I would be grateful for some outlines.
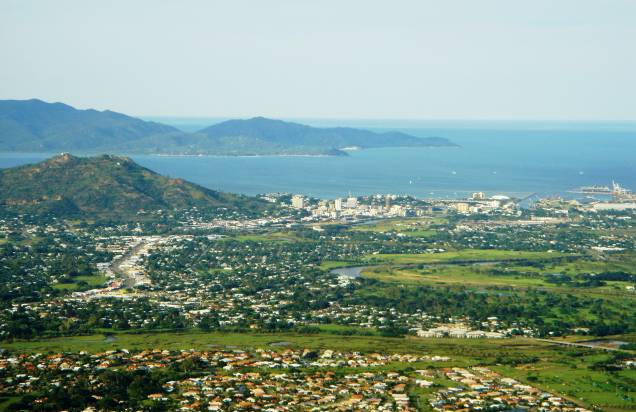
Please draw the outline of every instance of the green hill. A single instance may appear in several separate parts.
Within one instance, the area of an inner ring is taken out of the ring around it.
[[[361,129],[343,127],[329,128],[318,128],[296,123],[258,117],[244,120],[230,120],[205,128],[197,133],[208,138],[207,144],[212,147],[221,148],[229,152],[235,151],[240,152],[250,151],[257,152],[323,154],[339,154],[336,152],[346,147],[366,148],[389,147],[424,147],[457,146],[445,138],[435,137],[421,138],[398,132],[391,132],[379,133]]]
[[[30,100],[0,100],[0,150],[5,151],[57,152],[70,151],[103,152],[123,145],[127,145],[136,140],[183,135],[183,133],[173,127],[153,122],[148,122],[111,111],[79,110],[62,103],[49,103],[35,99]]]
[[[257,211],[267,207],[268,203],[250,197],[213,191],[183,180],[167,178],[137,164],[129,158],[106,155],[84,158],[63,154],[36,164],[0,170],[0,208],[11,211],[60,216],[70,216],[129,217],[136,215],[138,211],[148,211],[161,209],[208,208],[217,208],[222,207]]]
[[[0,101],[0,151],[21,152],[141,153],[152,154],[262,155],[267,154],[328,155],[347,156],[343,148],[419,147],[457,146],[447,139],[439,137],[420,138],[399,132],[376,133],[368,130],[341,127],[333,128],[321,128],[259,117],[243,120],[232,120],[216,124],[194,133],[187,133],[170,126],[146,121],[111,111],[79,110],[61,103],[48,103],[34,99]]]

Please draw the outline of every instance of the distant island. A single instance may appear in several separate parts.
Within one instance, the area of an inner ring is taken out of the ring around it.
[[[193,133],[187,133],[171,126],[143,120],[112,111],[79,110],[62,103],[48,103],[37,99],[27,100],[0,100],[0,151],[11,152],[61,152],[196,155],[304,155],[347,156],[347,150],[353,148],[360,149],[390,147],[453,147],[458,145],[443,137],[417,137],[396,131],[379,133],[366,130],[346,127],[318,128],[296,123],[259,117],[241,120],[231,120],[213,125]]]

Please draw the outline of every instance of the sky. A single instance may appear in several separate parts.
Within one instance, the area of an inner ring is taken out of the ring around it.
[[[263,116],[289,118],[571,120],[636,120],[636,1],[632,0],[446,0],[442,1],[414,0],[241,0],[213,1],[116,0],[102,1],[80,0],[1,0],[0,5],[0,99],[39,98],[46,101],[61,101],[79,108],[109,109],[139,116],[230,117]]]

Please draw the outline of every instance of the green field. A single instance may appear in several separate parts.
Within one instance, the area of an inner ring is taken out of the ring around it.
[[[88,276],[79,276],[73,277],[73,283],[58,283],[53,285],[54,289],[66,291],[75,291],[81,289],[81,286],[79,282],[85,282],[88,284],[88,288],[93,288],[104,285],[108,278],[105,276],[100,275]]]
[[[610,323],[619,324],[636,312],[636,293],[626,288],[634,282],[624,281],[606,281],[596,284],[585,284],[588,274],[609,271],[633,273],[634,255],[614,255],[599,262],[595,256],[539,252],[521,252],[501,250],[462,250],[435,254],[386,254],[367,256],[368,267],[361,272],[362,277],[380,282],[360,293],[366,299],[393,299],[384,291],[388,287],[394,295],[400,292],[395,286],[415,291],[421,286],[441,287],[441,294],[451,290],[458,291],[468,289],[482,293],[493,293],[514,294],[516,301],[528,305],[540,305],[542,312],[541,320],[547,324],[566,323],[572,325]],[[575,297],[588,300],[575,307],[568,307],[566,302]],[[557,282],[554,274],[567,275],[567,282]],[[545,303],[552,299],[563,302],[557,307]],[[550,293],[547,295],[536,295],[537,290]],[[562,333],[566,334],[575,333],[571,329]],[[571,338],[581,340],[581,334]],[[617,340],[630,341],[617,336]]]
[[[522,288],[544,288],[552,290],[598,297],[617,298],[631,298],[636,296],[626,288],[634,283],[622,281],[604,281],[604,285],[589,287],[574,287],[549,281],[551,276],[556,274],[569,276],[573,281],[580,281],[579,276],[596,273],[615,272],[636,273],[636,254],[619,254],[601,258],[588,255],[571,255],[562,253],[467,249],[463,250],[429,254],[380,254],[364,256],[363,261],[373,266],[362,272],[363,276],[390,283],[420,284],[463,284],[477,286],[492,286]],[[412,267],[417,265],[434,265],[430,267]],[[333,262],[333,267],[337,267],[338,262]]]
[[[273,233],[259,234],[249,234],[234,236],[225,239],[230,239],[244,242],[248,241],[259,242],[270,242],[274,241],[289,242],[293,242],[303,240],[291,232],[271,232]]]
[[[321,262],[320,267],[321,268],[325,270],[330,270],[336,268],[350,266],[355,265],[360,262],[346,261],[330,261],[329,260]]]
[[[636,272],[636,255],[627,253],[612,255],[608,258],[600,260],[578,259],[572,261],[552,262],[546,263],[542,271],[544,273],[562,273],[570,275],[585,273],[596,273],[618,271],[632,273]],[[535,267],[530,269],[536,270]]]
[[[379,334],[377,328],[369,328],[365,327],[353,326],[334,324],[311,324],[311,326],[319,328],[321,332],[333,334],[341,334],[346,336],[355,335],[378,336]]]
[[[581,288],[574,288],[549,282],[546,273],[551,273],[549,268],[537,271],[537,269],[523,266],[506,265],[506,268],[513,271],[510,275],[492,272],[499,267],[492,265],[440,265],[436,267],[421,269],[393,267],[389,265],[371,266],[360,274],[364,277],[374,279],[384,282],[410,284],[427,284],[448,285],[459,284],[479,287],[490,286],[520,288],[540,288],[569,293],[600,296],[618,296],[627,297],[636,295],[625,290],[625,286],[632,283],[606,281],[607,285],[597,287]],[[589,273],[584,271],[575,273]],[[515,272],[525,272],[520,274]]]
[[[520,260],[534,260],[555,259],[565,257],[570,255],[556,252],[539,252],[485,249],[463,249],[465,250],[451,251],[436,253],[414,254],[382,254],[366,255],[364,260],[376,262],[382,262],[396,264],[409,264],[456,262],[467,261],[497,261]]]
[[[158,348],[175,350],[184,349],[207,349],[231,346],[250,348],[266,347],[274,343],[287,342],[281,347],[291,347],[324,348],[370,352],[380,351],[392,353],[423,352],[444,355],[454,355],[462,359],[478,361],[492,360],[500,353],[510,351],[545,350],[549,348],[549,344],[528,339],[478,340],[454,339],[392,338],[376,336],[350,336],[344,337],[330,333],[310,334],[284,333],[234,333],[185,331],[183,332],[145,332],[141,333],[127,332],[66,337],[27,341],[18,341],[0,344],[0,348],[21,352],[50,352],[79,351],[98,352],[120,348],[133,349],[143,349]],[[331,328],[339,328],[332,324]]]
[[[636,258],[632,255],[618,255],[602,261],[594,260],[588,256],[581,256],[568,259],[558,259],[568,255],[543,252],[518,252],[491,250],[464,250],[456,252],[446,252],[437,254],[397,255],[379,255],[367,256],[367,262],[376,264],[362,271],[362,276],[383,282],[416,285],[461,285],[477,287],[508,287],[520,289],[538,288],[552,291],[599,298],[604,298],[623,303],[632,302],[636,294],[626,288],[634,283],[622,281],[605,281],[603,285],[584,287],[576,287],[551,281],[552,274],[568,275],[574,281],[581,281],[580,275],[615,271],[620,272],[633,273],[636,267]],[[429,267],[413,267],[418,264],[433,265]],[[539,265],[530,265],[525,261],[536,261]],[[463,262],[479,262],[479,264],[459,264]]]
[[[489,275],[487,268],[483,267],[453,265],[424,270],[407,269],[393,268],[389,266],[380,266],[368,268],[360,274],[364,277],[374,279],[384,282],[407,284],[430,284],[449,285],[456,284],[476,286],[494,286],[519,287],[523,288],[530,287],[548,287],[553,288],[557,286],[544,281],[541,277],[531,278],[533,277],[497,276]]]
[[[349,230],[354,231],[375,232],[382,233],[395,232],[414,237],[433,237],[437,232],[429,227],[433,224],[439,224],[447,222],[443,219],[439,218],[404,218],[402,219],[388,219],[370,224],[355,225],[351,226]]]
[[[521,380],[527,380],[528,376],[532,377],[532,385],[553,393],[558,393],[574,402],[579,402],[589,406],[597,406],[604,410],[610,411],[633,410],[636,406],[636,369],[625,370],[609,373],[601,371],[592,370],[587,366],[591,363],[603,357],[598,355],[588,355],[566,361],[547,361],[521,367],[501,366],[497,365],[491,368],[504,375]]]

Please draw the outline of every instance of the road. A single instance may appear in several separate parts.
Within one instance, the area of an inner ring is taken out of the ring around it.
[[[131,261],[136,259],[138,256],[146,247],[151,242],[142,240],[139,244],[127,251],[123,256],[112,263],[111,268],[113,272],[124,280],[124,287],[131,288],[135,286],[137,281],[134,276],[131,276],[129,272],[121,267]]]
[[[550,343],[564,346],[575,347],[580,347],[592,349],[597,349],[609,351],[625,351],[624,349],[588,344],[577,342],[571,342],[555,340],[538,338],[532,338],[533,340]]]

